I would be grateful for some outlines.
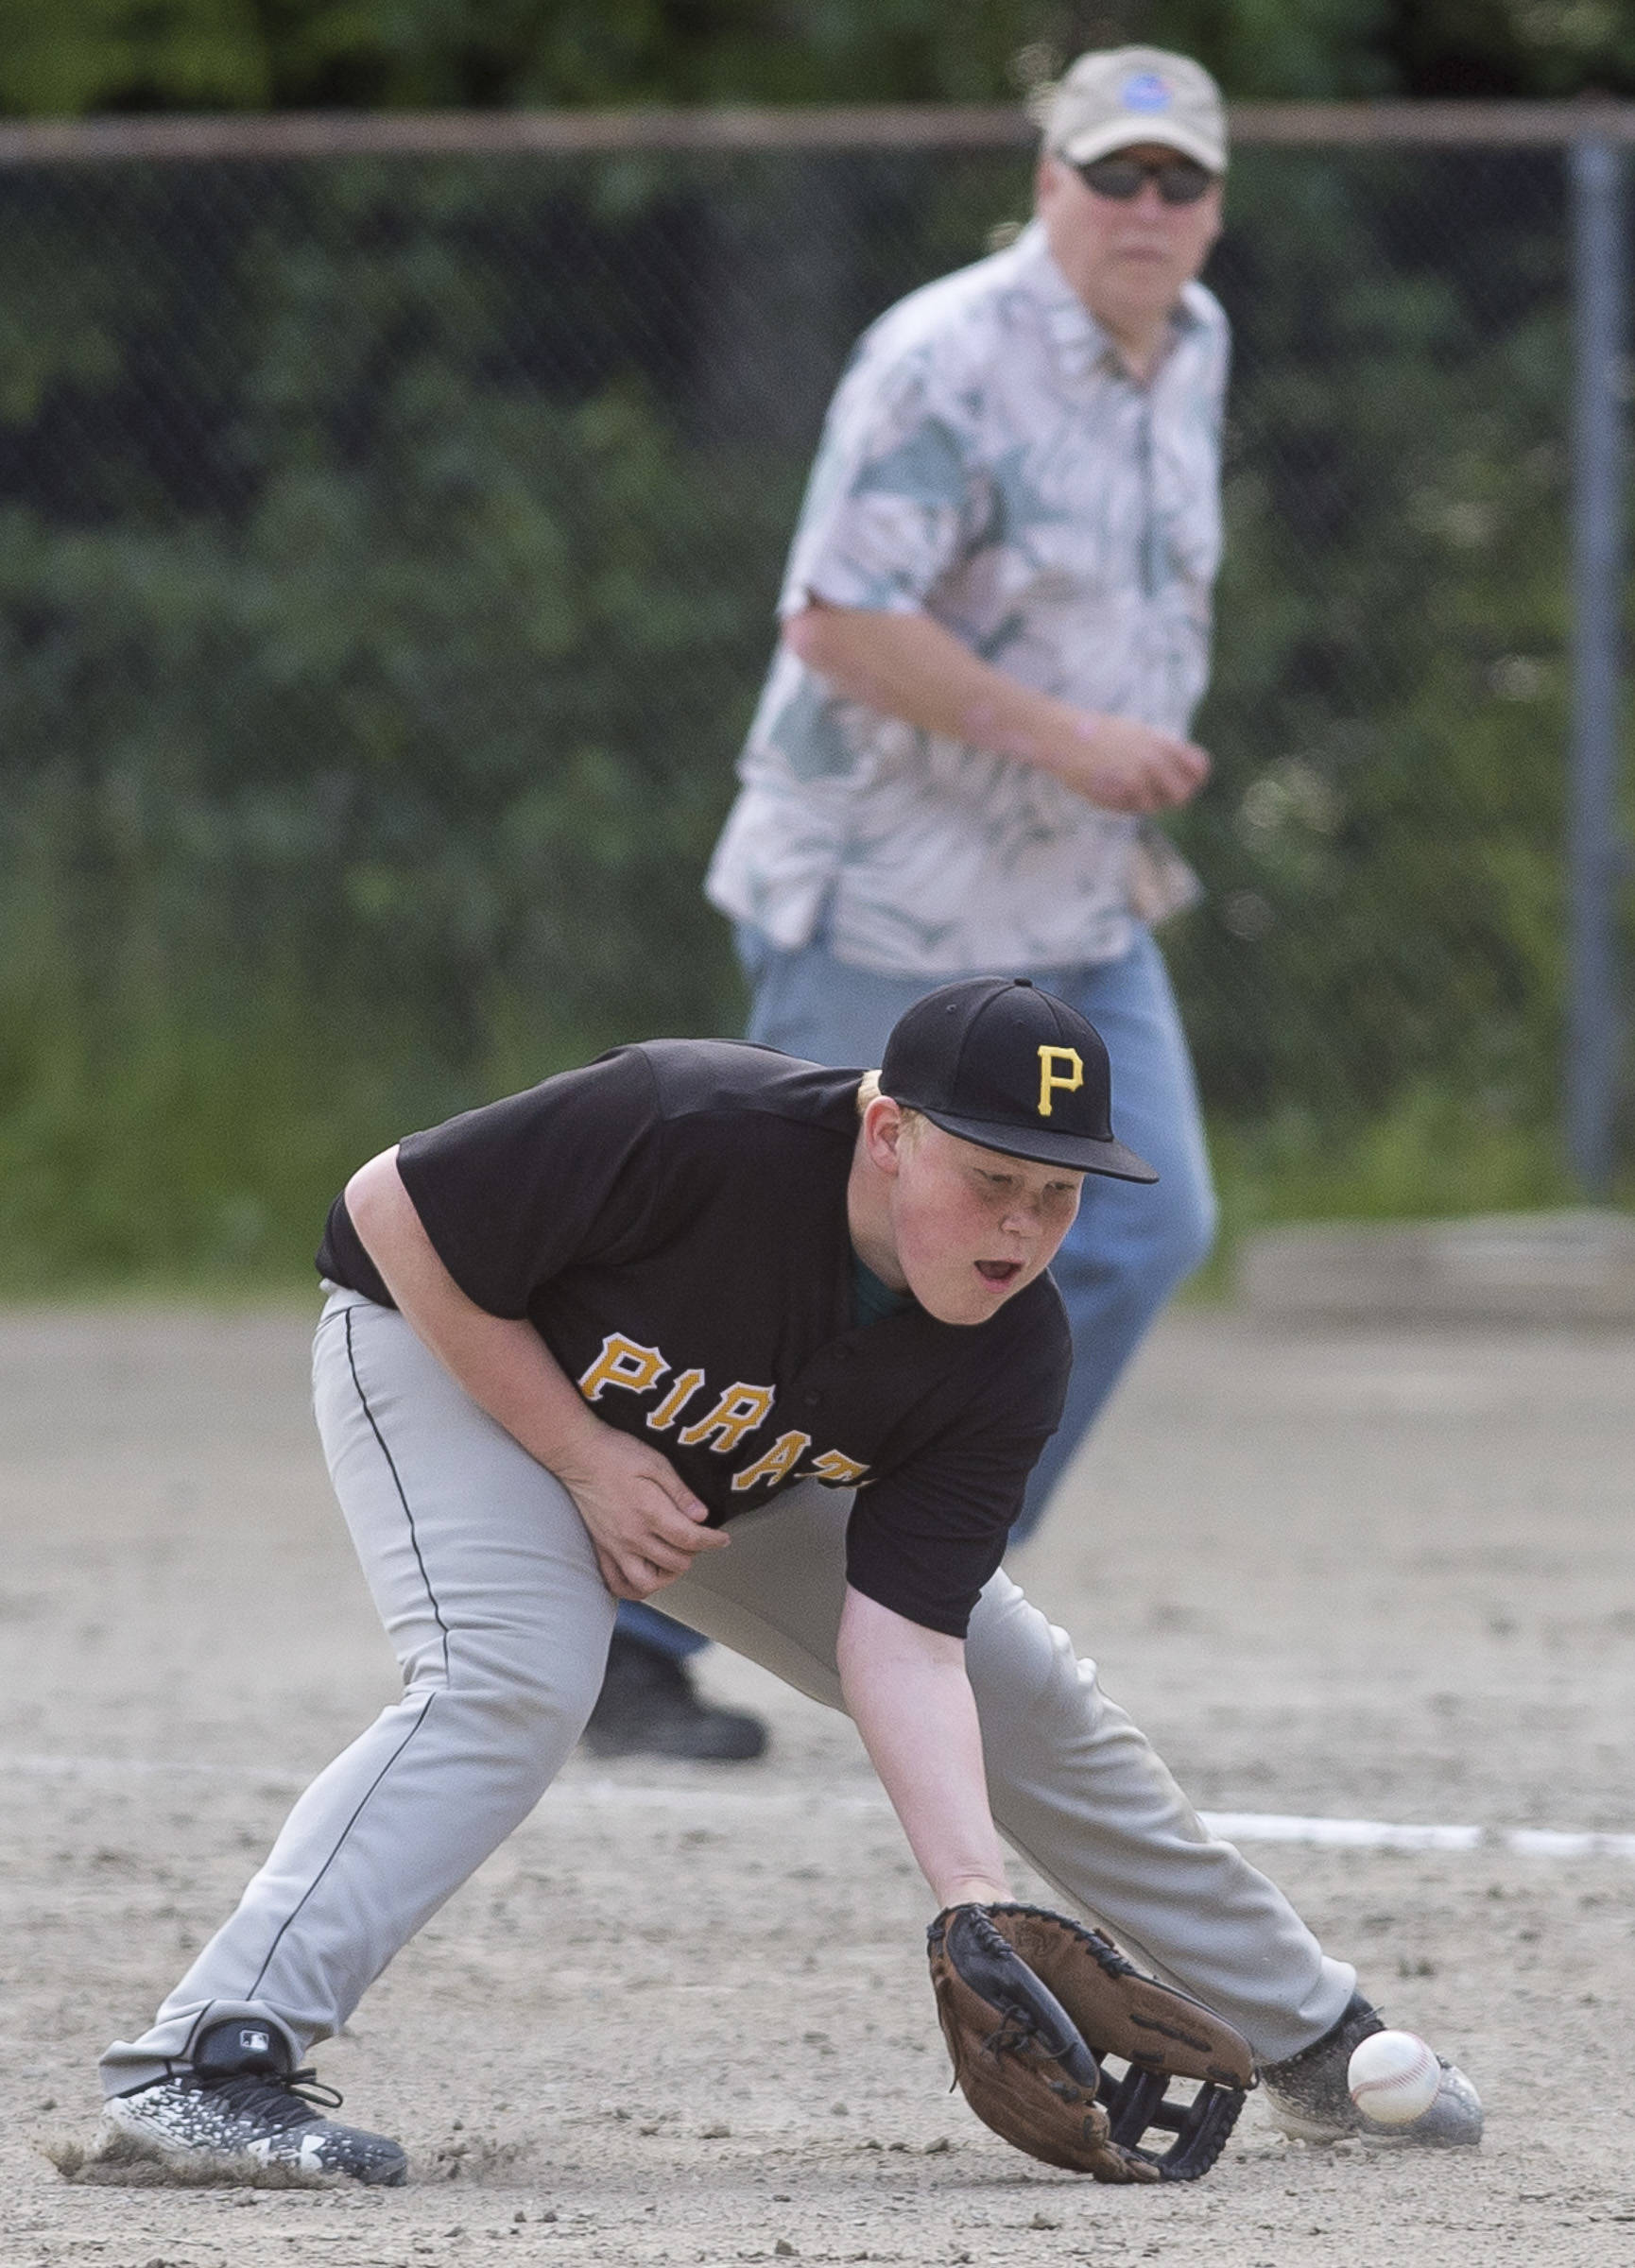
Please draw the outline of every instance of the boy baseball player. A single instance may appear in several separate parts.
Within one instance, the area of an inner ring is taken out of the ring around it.
[[[1059,1416],[1070,1357],[1066,1324],[1047,1269],[1090,1173],[1150,1181],[1152,1170],[1113,1138],[1106,1049],[1081,1015],[1024,980],[980,978],[931,992],[896,1024],[877,1079],[737,1043],[679,1040],[631,1046],[400,1143],[358,1171],[332,1211],[318,1262],[330,1288],[315,1344],[316,1411],[334,1484],[404,1677],[403,1695],[306,1790],[240,1904],[141,2035],[104,2056],[107,2130],[126,2146],[199,2168],[253,2158],[381,2184],[405,2178],[401,2146],[322,2116],[299,2068],[314,2043],[335,2035],[388,1961],[533,1808],[574,1746],[597,1693],[617,1601],[663,1591],[667,1610],[853,1718],[939,1907],[991,1907],[1007,1899],[1002,1835],[1075,1904],[1245,2035],[1280,2122],[1315,2139],[1357,2130],[1345,2082],[1350,2049],[1380,2020],[1273,1884],[1204,1828],[1139,1731],[1100,1692],[1093,1670],[999,1569],[1028,1472]],[[1437,2100],[1407,2134],[1420,2141],[1475,2142],[1481,2107],[1462,2074],[1445,2065]]]

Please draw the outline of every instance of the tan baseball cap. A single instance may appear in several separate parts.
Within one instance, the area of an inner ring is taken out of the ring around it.
[[[1052,90],[1044,114],[1044,147],[1073,164],[1083,164],[1137,143],[1157,143],[1172,146],[1216,174],[1225,171],[1227,161],[1226,117],[1220,90],[1210,74],[1191,59],[1161,49],[1133,45],[1080,55]]]

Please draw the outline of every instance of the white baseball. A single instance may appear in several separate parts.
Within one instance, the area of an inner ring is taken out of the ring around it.
[[[1383,2125],[1403,2125],[1418,2118],[1429,2108],[1437,2094],[1441,2074],[1437,2056],[1424,2040],[1405,2031],[1387,2030],[1365,2037],[1351,2054],[1348,2069],[1348,2088],[1353,2104],[1367,2119]]]

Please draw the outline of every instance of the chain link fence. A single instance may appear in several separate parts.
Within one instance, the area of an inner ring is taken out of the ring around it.
[[[628,1036],[735,1029],[743,1004],[725,935],[698,888],[769,649],[780,569],[826,398],[856,332],[904,290],[971,259],[1027,205],[1029,154],[1020,146],[26,163],[0,167],[0,1221],[10,1277],[298,1263],[334,1187],[372,1144]],[[1228,1183],[1266,1205],[1514,1203],[1555,1194],[1563,988],[1569,346],[1563,175],[1559,151],[1248,147],[1234,162],[1227,237],[1209,274],[1236,326],[1215,681],[1197,727],[1218,767],[1208,795],[1174,829],[1211,895],[1167,932]]]

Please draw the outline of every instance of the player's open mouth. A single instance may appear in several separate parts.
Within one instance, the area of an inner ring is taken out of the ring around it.
[[[978,1272],[986,1281],[997,1287],[1008,1284],[1022,1272],[1022,1263],[1017,1262],[998,1261],[983,1261],[975,1263]]]

